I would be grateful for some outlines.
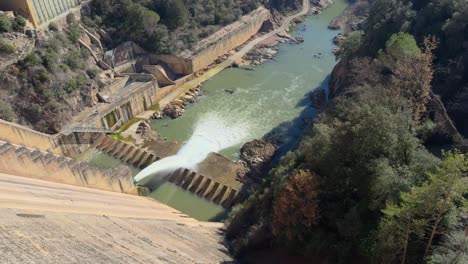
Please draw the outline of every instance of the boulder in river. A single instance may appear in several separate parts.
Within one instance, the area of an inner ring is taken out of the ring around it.
[[[184,111],[183,104],[175,103],[171,103],[165,107],[163,111],[164,115],[171,117],[173,119],[177,118],[177,117],[181,116]]]
[[[270,163],[278,148],[277,144],[267,139],[264,138],[260,139],[256,139],[248,142],[243,145],[240,151],[240,160],[241,168],[237,172],[237,176],[240,180],[245,182],[247,177],[255,179],[261,178],[266,174],[269,167]]]

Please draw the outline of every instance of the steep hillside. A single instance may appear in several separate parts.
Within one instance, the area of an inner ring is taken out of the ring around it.
[[[0,79],[0,118],[26,125],[43,132],[54,133],[60,131],[62,124],[73,115],[85,107],[93,104],[97,86],[94,79],[100,69],[96,66],[89,50],[80,46],[79,39],[86,40],[86,35],[72,15],[68,20],[68,26],[60,30],[57,25],[51,24],[48,31],[41,32],[36,36],[29,30],[28,35],[24,34],[24,29],[13,29],[2,33],[2,37],[5,47],[9,43],[19,43],[17,51],[13,52],[13,58],[3,63]]]

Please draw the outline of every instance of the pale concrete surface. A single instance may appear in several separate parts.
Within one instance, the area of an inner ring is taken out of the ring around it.
[[[219,230],[222,224],[201,222],[186,216],[176,210],[149,198],[128,195],[26,178],[4,174],[0,174],[0,263],[93,263],[220,263],[231,260],[222,244],[222,235]]]

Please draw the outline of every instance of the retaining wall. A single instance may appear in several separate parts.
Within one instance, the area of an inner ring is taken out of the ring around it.
[[[160,61],[162,61],[167,64],[174,73],[180,75],[185,75],[190,74],[194,72],[192,65],[192,60],[190,59],[186,59],[179,57],[175,55],[158,55],[152,54],[148,57],[150,57],[150,64],[156,64]]]
[[[100,92],[99,93],[103,95],[108,95],[116,92],[123,88],[129,79],[129,76],[125,76],[123,77],[117,77],[115,81],[109,85],[107,86]]]
[[[270,12],[266,9],[261,7],[244,17],[240,20],[232,24],[242,24],[242,25],[215,42],[202,50],[191,57],[192,71],[195,72],[205,68],[221,56],[225,54],[229,51],[241,45],[258,32],[264,21],[268,20],[270,16]]]
[[[59,147],[58,136],[54,135],[54,136],[39,132],[17,124],[10,122],[5,121],[0,119],[0,140],[6,141],[15,144],[39,149],[43,151],[48,151],[52,152],[56,154],[63,154],[62,150]]]
[[[0,172],[8,174],[50,181],[67,184],[80,186],[109,191],[133,194],[138,194],[137,190],[133,183],[131,171],[127,166],[121,166],[112,170],[99,168],[91,165],[85,162],[80,163],[70,158],[49,153],[36,149],[28,148],[0,141]]]

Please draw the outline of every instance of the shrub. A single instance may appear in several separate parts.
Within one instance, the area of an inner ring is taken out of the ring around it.
[[[1,44],[0,45],[0,52],[6,54],[12,54],[16,52],[16,48],[12,45],[7,43],[3,43]]]
[[[57,24],[53,22],[51,22],[48,27],[50,31],[58,31],[59,29]]]
[[[26,20],[25,18],[21,16],[17,16],[16,18],[15,16],[13,27],[14,30],[19,32],[23,32],[26,25]]]
[[[50,78],[45,71],[42,71],[34,75],[34,78],[39,81],[39,82],[44,83],[48,82]]]
[[[96,69],[89,69],[85,71],[87,72],[86,73],[90,79],[95,79],[98,73],[98,70]]]
[[[80,29],[78,24],[76,22],[68,27],[68,36],[70,40],[74,43],[77,43],[81,35],[81,29]]]
[[[0,119],[7,120],[5,121],[10,121],[10,122],[14,120],[15,116],[15,115],[11,108],[7,103],[2,100],[0,100]]]
[[[3,16],[0,16],[0,32],[10,32],[12,29],[12,23],[9,17],[5,15],[1,15]]]
[[[77,84],[75,80],[74,79],[70,79],[72,80],[69,80],[68,84],[65,88],[65,91],[68,93],[72,93],[75,89],[76,91],[77,85]]]
[[[85,65],[84,60],[83,60],[79,51],[71,51],[66,60],[66,64],[72,69],[84,69]]]
[[[39,57],[32,53],[28,55],[27,55],[23,61],[24,64],[32,66],[37,66],[41,64],[41,61]]]
[[[67,15],[66,20],[68,24],[74,24],[76,21],[76,16],[72,13],[71,13]]]

